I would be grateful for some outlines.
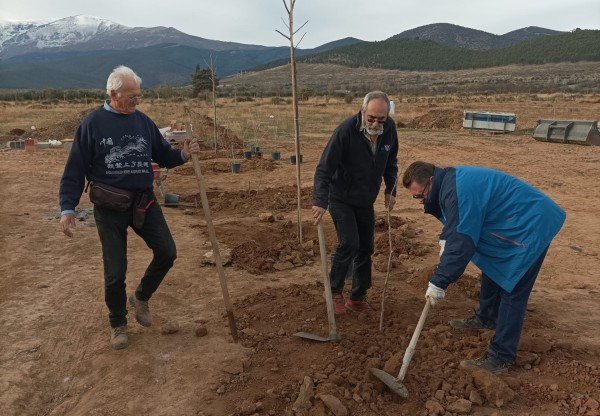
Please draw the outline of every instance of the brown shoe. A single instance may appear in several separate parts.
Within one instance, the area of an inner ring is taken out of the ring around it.
[[[148,327],[152,326],[152,317],[149,310],[148,301],[142,301],[136,298],[134,294],[129,297],[129,301],[135,312],[135,317],[138,323],[143,326]]]
[[[111,339],[110,341],[113,348],[118,350],[126,348],[128,345],[128,341],[127,328],[124,324],[123,326],[116,327],[111,329]]]
[[[376,312],[375,311],[371,305],[365,300],[355,300],[349,299],[344,307],[348,310],[356,312],[368,313],[368,314],[372,313]]]

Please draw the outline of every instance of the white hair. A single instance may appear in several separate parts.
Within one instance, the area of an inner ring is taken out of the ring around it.
[[[119,92],[123,84],[123,80],[128,77],[132,78],[139,87],[143,81],[133,70],[126,66],[120,65],[114,69],[108,78],[106,87],[106,91],[109,96],[111,95],[111,91]]]
[[[390,102],[389,98],[387,94],[381,91],[372,91],[365,95],[362,106],[362,112],[365,112],[367,108],[369,102],[375,99],[381,99],[385,101],[387,105],[388,111],[389,114],[390,106]]]

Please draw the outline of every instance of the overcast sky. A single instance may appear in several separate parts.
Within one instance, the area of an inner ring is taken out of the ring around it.
[[[367,41],[381,41],[406,30],[433,23],[450,23],[499,35],[528,26],[537,26],[553,30],[568,31],[575,28],[600,30],[600,0],[373,0],[298,0],[295,5],[294,22],[295,29],[309,21],[296,35],[296,41],[305,33],[299,48],[311,48],[346,37],[353,37]],[[170,26],[188,34],[209,39],[270,46],[288,46],[289,42],[274,30],[288,31],[282,19],[287,22],[287,15],[282,0],[161,0],[154,1],[127,0],[0,0],[0,20],[53,20],[81,14],[97,16],[130,27]]]

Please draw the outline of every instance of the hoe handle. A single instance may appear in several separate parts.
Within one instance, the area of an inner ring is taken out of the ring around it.
[[[237,328],[224,272],[217,240],[212,220],[211,213],[206,192],[206,188],[202,174],[198,156],[192,153],[192,158],[195,174],[197,180],[206,222],[213,251],[213,255],[218,272],[224,302],[233,341],[237,343],[238,339]],[[191,137],[191,127],[188,123],[187,129],[188,137]]]
[[[333,303],[331,290],[331,286],[329,278],[327,257],[324,231],[321,218],[318,224],[318,232],[319,244],[321,259],[321,265],[322,269],[324,286],[328,317],[329,327],[329,334],[331,339],[338,338],[333,308]]]
[[[400,371],[397,380],[398,378],[399,383],[403,381],[407,371],[409,365],[412,359],[416,345],[420,336],[422,330],[427,316],[431,307],[430,301],[426,299],[426,303],[423,310],[410,342],[405,353]]]

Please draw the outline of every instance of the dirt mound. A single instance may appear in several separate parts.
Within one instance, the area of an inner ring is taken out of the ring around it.
[[[93,107],[73,114],[48,126],[39,127],[31,132],[31,137],[41,140],[47,140],[51,139],[56,140],[72,139],[74,136],[81,122],[90,112],[95,110],[98,107]]]
[[[281,162],[274,161],[269,159],[260,159],[257,158],[249,160],[237,160],[241,165],[241,172],[244,172],[256,170],[271,171],[275,170]],[[210,160],[210,157],[206,156],[201,158],[201,168],[202,172],[216,172],[220,173],[231,172],[230,164],[231,160]],[[193,165],[183,165],[172,170],[173,174],[186,175],[195,175],[194,169]]]
[[[214,149],[215,123],[213,118],[192,111],[191,121],[193,125],[194,137],[200,138],[204,140],[201,144],[201,149]],[[218,149],[224,149],[230,152],[243,149],[243,141],[237,137],[237,135],[224,126],[217,124],[216,127],[216,138]],[[186,108],[186,112],[190,114],[190,110]],[[182,119],[188,119],[189,115],[188,115]]]
[[[294,186],[282,186],[278,188],[267,188],[260,190],[252,189],[241,191],[221,191],[207,190],[207,196],[210,204],[211,212],[221,215],[249,215],[256,217],[258,213],[271,212],[275,213],[290,212],[294,210],[297,205],[297,188]],[[305,187],[301,189],[301,207],[309,209],[312,205],[312,187]],[[193,202],[200,199],[199,193],[181,195],[180,199],[184,202]]]
[[[284,270],[311,264],[319,257],[319,243],[315,228],[311,222],[303,222],[303,244],[299,243],[297,237],[297,224],[281,215],[271,217],[272,221],[266,220],[247,225],[243,233],[247,236],[247,240],[242,243],[236,242],[238,232],[230,233],[222,238],[228,245],[233,246],[232,253],[233,265],[255,274]],[[417,239],[406,239],[401,232],[395,229],[392,233],[393,246],[392,261],[392,267],[397,268],[411,256],[422,256],[430,251],[427,247],[423,247]],[[389,238],[387,229],[383,231],[376,231],[376,237],[375,252],[373,258],[374,267],[378,270],[383,271],[387,270],[387,260],[389,256],[389,244],[380,242],[387,242]],[[325,228],[325,239],[328,253],[333,253],[337,245],[337,238],[332,224],[327,224]],[[240,228],[245,226],[239,223]],[[232,224],[227,224],[230,229]]]
[[[462,127],[463,114],[462,110],[448,109],[434,109],[423,115],[414,119],[406,125],[409,128],[440,129],[460,130]]]
[[[21,136],[25,134],[26,132],[25,130],[17,128],[10,130],[8,134],[10,135],[17,136]]]

